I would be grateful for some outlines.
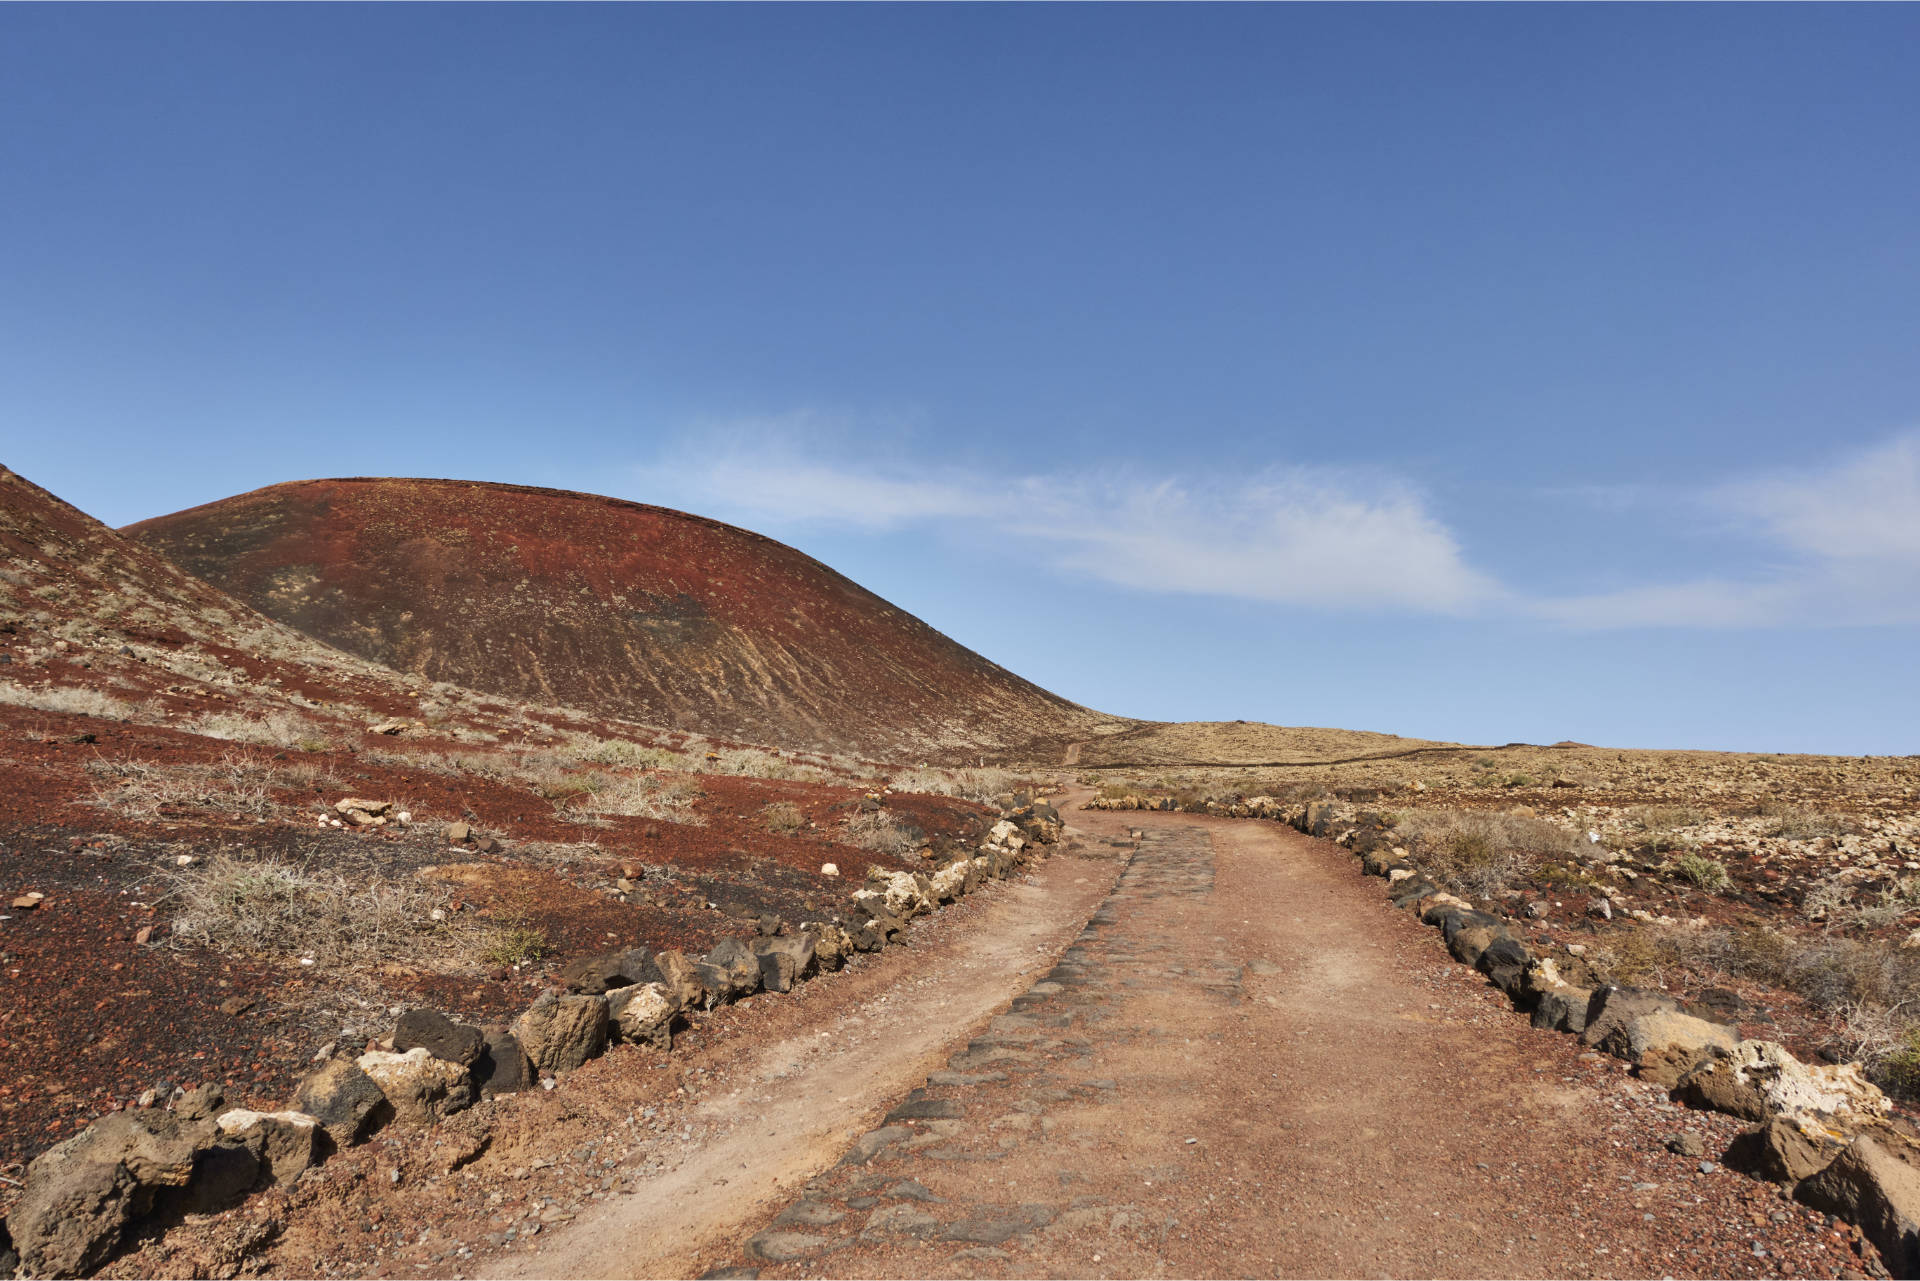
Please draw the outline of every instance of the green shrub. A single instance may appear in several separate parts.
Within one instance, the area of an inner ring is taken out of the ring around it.
[[[1726,888],[1731,879],[1724,863],[1695,854],[1688,854],[1674,861],[1673,868],[1675,875],[1710,893],[1716,893]]]

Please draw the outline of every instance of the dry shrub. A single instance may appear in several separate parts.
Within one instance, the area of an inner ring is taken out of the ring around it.
[[[1638,928],[1625,928],[1605,936],[1591,945],[1587,958],[1601,980],[1622,986],[1644,986],[1658,983],[1666,969],[1679,963],[1684,959],[1668,942],[1666,936]]]
[[[177,905],[172,937],[218,951],[309,957],[321,964],[365,962],[393,958],[418,959],[423,951],[438,950],[456,954],[472,949],[474,931],[432,919],[433,910],[446,908],[447,892],[389,880],[375,872],[356,880],[334,870],[321,871],[269,858],[257,859],[221,854],[188,868],[166,871],[172,887],[167,899]]]
[[[1490,897],[1547,858],[1577,856],[1580,848],[1574,832],[1538,819],[1493,812],[1435,809],[1410,811],[1402,815],[1394,830],[1395,839],[1405,844],[1419,868],[1454,892],[1480,898]]]
[[[1812,840],[1824,837],[1836,837],[1849,834],[1856,830],[1854,821],[1848,815],[1798,807],[1773,816],[1776,820],[1767,833],[1775,837],[1797,840]]]
[[[588,735],[575,735],[562,744],[560,752],[586,762],[611,767],[633,769],[694,769],[693,763],[682,754],[663,748],[648,746],[622,739],[603,739]]]
[[[170,809],[192,808],[265,818],[277,808],[272,792],[284,782],[274,770],[231,753],[216,765],[162,765],[134,760],[101,757],[87,763],[86,772],[103,781],[95,785],[92,801],[96,806],[139,819],[154,821]]]
[[[857,812],[846,820],[844,839],[847,843],[872,852],[893,856],[901,856],[917,850],[924,840],[924,833],[892,812],[885,809],[871,812]]]
[[[798,806],[791,802],[776,802],[762,807],[761,814],[763,823],[768,831],[783,835],[791,835],[805,828],[808,821]]]
[[[204,714],[185,727],[191,732],[204,736],[280,748],[296,748],[308,743],[325,743],[324,736],[312,720],[287,710],[276,710],[257,717],[218,712]]]
[[[42,711],[124,720],[133,717],[138,709],[134,704],[97,689],[74,687],[54,687],[35,689],[10,681],[0,681],[0,704],[23,706]]]
[[[893,774],[887,785],[896,792],[954,797],[984,803],[996,796],[1014,790],[1031,789],[1030,781],[1020,778],[1010,771],[996,767],[972,767],[948,770],[921,766]],[[1123,786],[1116,794],[1125,795],[1136,789]]]
[[[590,786],[583,785],[572,805],[584,813],[636,817],[687,825],[703,825],[705,821],[692,807],[704,796],[697,783],[690,779],[656,774],[637,774],[609,778],[598,775],[592,777]]]
[[[691,756],[686,767],[697,772],[785,781],[826,781],[830,776],[826,770],[785,758],[775,753],[755,748],[720,748],[713,751]]]

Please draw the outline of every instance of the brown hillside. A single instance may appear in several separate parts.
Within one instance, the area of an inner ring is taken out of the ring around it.
[[[286,483],[133,525],[126,532],[269,615],[347,651],[399,669],[496,693],[728,737],[894,758],[956,759],[979,754],[1057,754],[1065,743],[1132,725],[1072,704],[1002,669],[811,558],[770,538],[684,513],[607,498],[518,486],[435,480],[357,478]]]

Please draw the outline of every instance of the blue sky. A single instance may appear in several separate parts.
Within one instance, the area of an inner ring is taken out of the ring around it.
[[[451,475],[603,492],[717,515],[790,541],[1025,676],[1104,710],[1168,719],[1240,717],[1448,738],[1876,753],[1920,753],[1920,79],[1915,6],[456,7],[6,6],[0,21],[0,461],[115,525],[297,476]]]

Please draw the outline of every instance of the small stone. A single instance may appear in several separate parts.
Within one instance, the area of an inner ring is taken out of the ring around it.
[[[467,842],[472,834],[471,826],[463,821],[457,821],[448,825],[445,831],[447,842],[451,845],[458,845]]]
[[[1705,1143],[1699,1135],[1691,1132],[1686,1132],[1668,1139],[1665,1146],[1669,1152],[1685,1157],[1698,1158],[1704,1155],[1706,1150]]]

